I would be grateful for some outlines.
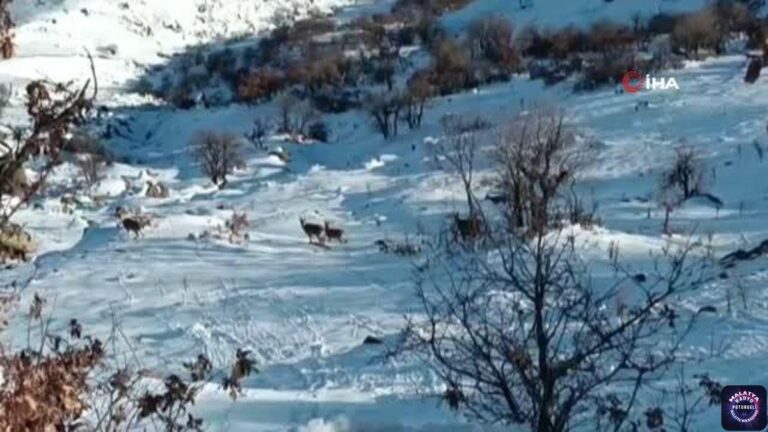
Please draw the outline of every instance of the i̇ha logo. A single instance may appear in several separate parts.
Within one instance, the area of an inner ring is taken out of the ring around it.
[[[644,90],[648,91],[653,90],[681,90],[675,78],[673,77],[668,78],[664,77],[656,77],[649,74],[644,75],[637,71],[631,70],[624,75],[622,79],[622,85],[625,91],[629,93],[636,93]]]

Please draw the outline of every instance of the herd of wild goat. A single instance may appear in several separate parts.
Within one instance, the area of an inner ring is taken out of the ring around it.
[[[331,226],[328,221],[324,221],[323,225],[311,222],[307,222],[303,216],[299,218],[300,225],[303,231],[308,238],[310,244],[325,245],[326,241],[335,241],[339,243],[346,243],[346,239],[344,236],[344,230],[340,228]],[[134,214],[122,207],[117,207],[115,214],[123,229],[128,233],[133,233],[137,239],[142,234],[142,230],[151,224],[149,218],[143,215]],[[235,214],[234,219],[243,219],[245,215],[239,215]]]
[[[306,221],[305,217],[300,217],[299,221],[302,229],[307,236],[310,244],[313,244],[313,238],[317,239],[317,245],[325,245],[325,241],[335,240],[340,243],[347,241],[343,236],[344,230],[339,228],[331,227],[327,221],[324,221],[324,225],[322,225]]]

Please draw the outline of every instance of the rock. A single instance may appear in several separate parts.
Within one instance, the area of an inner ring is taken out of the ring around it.
[[[642,283],[646,282],[647,278],[645,274],[641,273],[637,273],[639,274],[636,274],[632,277],[635,282]]]
[[[752,58],[749,63],[745,76],[744,81],[749,84],[755,83],[760,76],[763,63],[763,58]]]
[[[377,337],[368,335],[364,340],[363,343],[365,345],[378,345],[383,344],[383,340]]]
[[[728,279],[729,277],[728,273],[726,272],[722,272],[718,275],[720,279]]]

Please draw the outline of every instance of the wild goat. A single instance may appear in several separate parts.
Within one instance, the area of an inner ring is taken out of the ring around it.
[[[142,235],[141,231],[144,226],[138,221],[129,217],[125,217],[121,219],[121,223],[124,229],[128,232],[133,232],[137,238]]]
[[[302,228],[306,235],[308,236],[310,244],[313,244],[312,239],[313,237],[317,238],[318,244],[323,244],[323,234],[324,230],[323,226],[314,223],[310,223],[306,222],[304,218],[300,216],[299,220]]]
[[[343,237],[344,231],[343,229],[330,227],[328,221],[324,221],[324,227],[325,235],[328,240],[335,240],[340,243],[345,242],[345,240]]]
[[[235,211],[229,221],[226,221],[225,226],[229,232],[229,242],[233,243],[237,240],[243,239],[244,240],[249,240],[249,236],[247,232],[249,226],[249,222],[245,212],[239,213]]]
[[[508,202],[508,197],[505,195],[501,193],[487,193],[485,197],[485,200],[487,200],[496,205],[505,204]]]
[[[116,215],[120,220],[122,227],[129,233],[133,232],[137,238],[142,234],[141,230],[146,226],[149,225],[149,221],[144,217],[132,214],[122,207],[116,207]]]
[[[482,221],[477,215],[471,215],[467,218],[461,218],[458,213],[454,213],[454,219],[455,227],[464,242],[465,241],[476,238],[481,234],[482,228]]]

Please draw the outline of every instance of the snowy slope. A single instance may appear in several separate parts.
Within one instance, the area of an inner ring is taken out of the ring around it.
[[[19,58],[0,62],[0,80],[19,84],[44,75],[57,80],[88,76],[83,47],[98,54],[97,69],[105,90],[100,102],[111,105],[130,127],[130,135],[111,141],[110,148],[126,161],[111,168],[98,191],[111,197],[105,205],[82,206],[72,214],[63,213],[56,198],[47,199],[40,209],[26,209],[20,216],[41,243],[42,252],[33,263],[0,274],[0,283],[37,272],[23,298],[40,291],[55,303],[55,328],[63,328],[73,316],[98,335],[107,333],[115,320],[127,337],[122,354],[135,354],[146,368],[164,369],[204,351],[222,368],[238,346],[252,350],[262,372],[247,381],[245,397],[234,404],[213,385],[203,394],[199,410],[211,419],[211,430],[248,431],[448,431],[487,430],[466,425],[422,394],[437,384],[429,372],[413,365],[376,362],[380,349],[360,345],[366,335],[392,336],[402,324],[402,315],[413,311],[410,261],[379,253],[371,243],[380,238],[402,239],[443,224],[446,212],[463,208],[461,191],[427,161],[423,141],[439,134],[439,118],[446,113],[473,113],[499,122],[538,102],[558,102],[603,149],[583,181],[600,205],[601,229],[575,231],[586,257],[599,263],[612,241],[620,244],[622,255],[639,265],[670,241],[659,236],[663,213],[649,201],[657,184],[657,168],[668,163],[681,140],[702,150],[717,174],[711,190],[726,201],[722,210],[693,202],[673,215],[673,225],[682,231],[694,228],[702,238],[710,234],[718,255],[768,238],[768,186],[765,163],[755,156],[752,142],[767,146],[764,115],[768,100],[768,80],[747,87],[743,82],[744,58],[736,54],[689,65],[683,70],[668,72],[680,82],[680,93],[617,94],[611,89],[572,95],[569,85],[546,88],[521,76],[509,83],[437,100],[427,113],[423,129],[386,142],[370,130],[368,119],[356,113],[327,117],[336,139],[332,144],[297,146],[271,136],[268,145],[285,147],[293,155],[290,165],[253,150],[248,155],[247,168],[233,177],[228,188],[220,192],[203,179],[185,149],[195,132],[206,129],[246,132],[254,115],[274,113],[272,106],[177,111],[162,107],[135,107],[142,100],[124,88],[148,66],[189,45],[267,28],[280,9],[341,6],[345,1],[142,1],[126,3],[103,0],[68,0],[61,2],[13,2],[21,23],[17,33]],[[735,343],[727,357],[708,365],[722,381],[768,384],[768,375],[761,366],[768,351],[768,297],[764,288],[768,273],[764,262],[756,262],[735,274],[750,292],[750,310],[726,315],[723,282],[714,283],[681,304],[692,310],[703,304],[715,305],[721,313],[705,322],[691,342],[696,347],[706,346],[713,335]],[[604,7],[602,0],[569,1],[537,0],[534,10],[517,11],[510,0],[482,0],[444,19],[453,28],[484,12],[507,13],[513,20],[555,25],[588,22],[603,16],[625,20],[634,14],[694,8],[701,1],[618,0]],[[345,228],[350,242],[327,250],[309,247],[297,221],[300,215],[331,220]],[[118,229],[112,214],[116,205],[140,206],[158,217],[143,239],[134,240]],[[235,209],[248,213],[250,241],[237,245],[199,238],[206,231],[215,233]],[[171,186],[170,198],[151,199],[128,193],[125,178],[140,192],[147,179],[161,179]],[[53,181],[66,183],[66,166]],[[649,101],[647,109],[635,110],[638,101]],[[103,50],[115,44],[114,55]]]
[[[465,28],[474,18],[490,15],[499,15],[504,16],[521,28],[528,25],[535,25],[543,27],[558,27],[570,25],[583,26],[605,19],[620,22],[630,22],[634,16],[649,17],[657,13],[679,13],[697,9],[711,2],[704,0],[616,0],[609,2],[602,0],[586,0],[572,1],[550,0],[523,0],[523,4],[529,3],[533,5],[521,9],[519,0],[483,0],[473,2],[465,8],[447,15],[443,19],[444,24],[450,28]]]

